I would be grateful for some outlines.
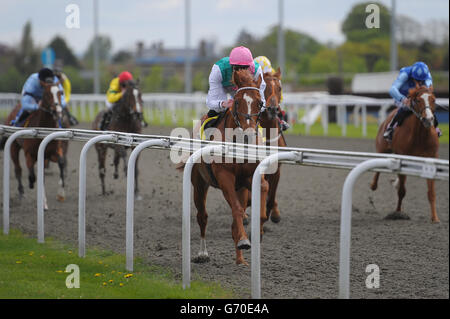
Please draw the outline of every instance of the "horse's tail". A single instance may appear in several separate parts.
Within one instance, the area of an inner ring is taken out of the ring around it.
[[[3,151],[8,137],[4,136],[3,136],[0,141],[0,151]]]

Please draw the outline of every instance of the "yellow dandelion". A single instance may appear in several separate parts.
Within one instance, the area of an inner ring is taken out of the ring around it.
[[[34,252],[32,250],[30,253],[29,251],[29,256],[33,256]]]
[[[62,270],[58,270],[55,272],[59,273],[63,273],[63,271]]]
[[[109,279],[109,283],[113,283],[113,282],[112,278],[110,281]]]
[[[125,285],[123,283],[119,283],[119,286],[122,287]]]
[[[103,261],[98,261],[99,264],[103,264]]]
[[[22,261],[21,260],[17,260],[16,263],[17,264],[22,264]]]
[[[72,251],[70,250],[69,249],[68,254],[72,254]]]
[[[101,273],[97,273],[93,276],[98,277],[102,275]]]
[[[133,276],[134,275],[130,273],[125,275],[124,274],[124,278],[129,278]]]
[[[108,284],[105,282],[103,282],[102,285],[105,286]]]

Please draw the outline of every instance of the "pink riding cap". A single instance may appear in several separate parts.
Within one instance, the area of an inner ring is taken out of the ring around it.
[[[255,72],[255,67],[253,59],[252,54],[249,49],[243,46],[239,46],[232,49],[232,50],[229,57],[229,61],[231,65],[248,65],[250,70],[252,74]]]

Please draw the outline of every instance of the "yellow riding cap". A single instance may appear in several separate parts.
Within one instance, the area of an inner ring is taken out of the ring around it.
[[[259,63],[262,69],[263,73],[275,73],[275,70],[272,68],[270,60],[265,56],[259,56],[254,59],[257,63]]]

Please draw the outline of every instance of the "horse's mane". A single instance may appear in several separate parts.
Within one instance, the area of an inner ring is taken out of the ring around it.
[[[250,86],[256,86],[256,82],[255,82],[253,77],[249,70],[243,69],[239,70],[237,70],[233,71],[232,77],[232,81],[235,85],[239,87]]]
[[[408,93],[408,94],[410,97],[417,96],[420,92],[427,91],[434,95],[432,88],[426,86],[426,85],[423,85],[419,86],[414,87],[416,88],[411,88]]]

